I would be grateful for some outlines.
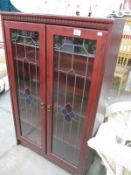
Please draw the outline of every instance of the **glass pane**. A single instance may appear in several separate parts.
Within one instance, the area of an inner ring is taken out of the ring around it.
[[[55,36],[54,41],[55,41],[54,46],[54,87],[53,94],[54,92],[53,100],[54,104],[53,109],[53,124],[52,149],[53,153],[75,165],[77,165],[80,151],[81,142],[84,123],[85,121],[86,109],[88,101],[88,95],[90,87],[90,81],[92,73],[94,59],[95,55],[96,47],[96,40],[91,40],[74,38],[59,36]]]
[[[110,104],[121,101],[131,101],[131,21],[126,20],[125,23],[124,27],[123,34],[121,41],[119,52],[117,57],[116,58],[116,67],[114,73],[114,80],[113,82],[111,91],[110,91],[108,99],[109,99],[108,103]]]
[[[41,136],[40,117],[40,95],[39,90],[40,84],[39,86],[40,81],[39,62],[39,37],[38,32],[34,32],[19,30],[14,30],[14,28],[11,32],[12,42],[13,53],[15,70],[16,84],[18,103],[20,118],[22,136],[26,138],[31,140],[34,143],[41,145]]]

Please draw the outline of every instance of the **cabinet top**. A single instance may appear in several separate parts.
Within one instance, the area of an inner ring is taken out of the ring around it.
[[[2,20],[14,21],[25,22],[37,23],[52,24],[57,25],[70,26],[86,28],[99,29],[109,30],[110,27],[115,23],[122,23],[119,21],[123,21],[120,19],[106,19],[98,18],[86,17],[62,16],[51,15],[37,14],[18,13],[12,12],[14,13],[6,12],[1,12],[0,15],[2,16]]]

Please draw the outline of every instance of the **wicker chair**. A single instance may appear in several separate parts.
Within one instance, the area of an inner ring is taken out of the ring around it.
[[[123,52],[125,51],[120,51],[117,59],[116,70],[115,68],[114,79],[115,77],[114,82],[114,86],[116,85],[116,81],[117,82],[118,92],[117,93],[118,97],[121,93],[122,88],[124,88],[125,90],[127,79],[128,79],[128,75],[130,68],[130,66],[128,66],[129,61],[131,58],[131,53]],[[116,80],[117,78],[117,81]]]

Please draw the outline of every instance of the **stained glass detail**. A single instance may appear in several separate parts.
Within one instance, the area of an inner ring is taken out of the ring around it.
[[[14,53],[14,57],[17,57],[17,59],[22,60],[25,62],[34,64],[38,64],[39,62],[39,45],[38,36],[38,32],[33,32],[17,30],[13,30],[12,37],[13,49],[18,51]],[[17,56],[16,54],[17,53]]]
[[[75,118],[76,114],[75,116],[75,112],[72,111],[72,107],[71,104],[67,103],[69,104],[64,105],[66,106],[62,108],[58,108],[59,112],[60,114],[60,112],[64,114],[64,116],[67,121],[71,121],[71,119]]]
[[[54,104],[53,109],[53,121],[52,149],[53,153],[57,155],[63,159],[77,166],[79,157],[82,136],[85,119],[86,114],[86,110],[88,102],[88,95],[90,87],[90,82],[92,74],[94,58],[95,58],[96,46],[96,41],[94,40],[83,39],[60,36],[54,36],[54,73],[53,71],[54,79],[53,100]]]
[[[13,29],[11,32],[12,45],[14,62],[15,72],[16,84],[18,103],[19,113],[20,117],[21,131],[22,136],[28,139],[34,143],[40,145],[41,145],[41,136],[40,115],[40,91],[39,93],[40,87],[40,80],[39,59],[39,33],[37,32],[33,32]]]

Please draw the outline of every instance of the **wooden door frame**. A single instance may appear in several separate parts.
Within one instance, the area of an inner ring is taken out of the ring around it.
[[[87,116],[88,113],[88,119],[87,117],[85,118],[85,122],[82,140],[81,145],[79,163],[77,167],[64,160],[56,155],[52,153],[52,117],[53,119],[52,114],[51,112],[47,112],[47,154],[48,158],[55,162],[57,164],[61,166],[73,174],[80,175],[84,172],[84,164],[86,160],[87,145],[86,141],[90,138],[95,118],[97,107],[99,97],[104,73],[105,62],[105,58],[104,56],[106,44],[105,42],[107,38],[107,31],[99,30],[86,29],[76,28],[77,29],[81,30],[81,36],[75,36],[74,37],[73,32],[75,28],[70,27],[49,25],[47,27],[47,51],[48,49],[47,56],[48,60],[47,61],[47,105],[49,105],[53,106],[53,54],[53,50],[54,46],[53,45],[54,35],[58,35],[72,37],[89,39],[93,40],[97,40],[96,55],[95,57],[91,81],[91,85],[90,90],[88,103],[87,108],[86,115]]]
[[[21,129],[19,117],[19,113],[17,99],[15,76],[13,60],[13,55],[11,41],[10,30],[14,29],[30,31],[38,32],[39,34],[39,39],[40,45],[39,52],[40,72],[40,94],[41,102],[46,103],[46,98],[45,94],[46,90],[46,75],[45,56],[45,25],[43,24],[37,24],[24,22],[4,21],[3,23],[4,27],[6,51],[7,56],[6,60],[9,66],[8,67],[8,73],[10,85],[12,100],[12,105],[14,121],[16,132],[17,142],[22,144],[34,150],[40,154],[45,154],[46,150],[46,116],[45,118],[46,113],[45,108],[41,109],[41,117],[40,115],[41,123],[41,133],[42,143],[41,147],[29,140],[23,137],[21,133]]]

